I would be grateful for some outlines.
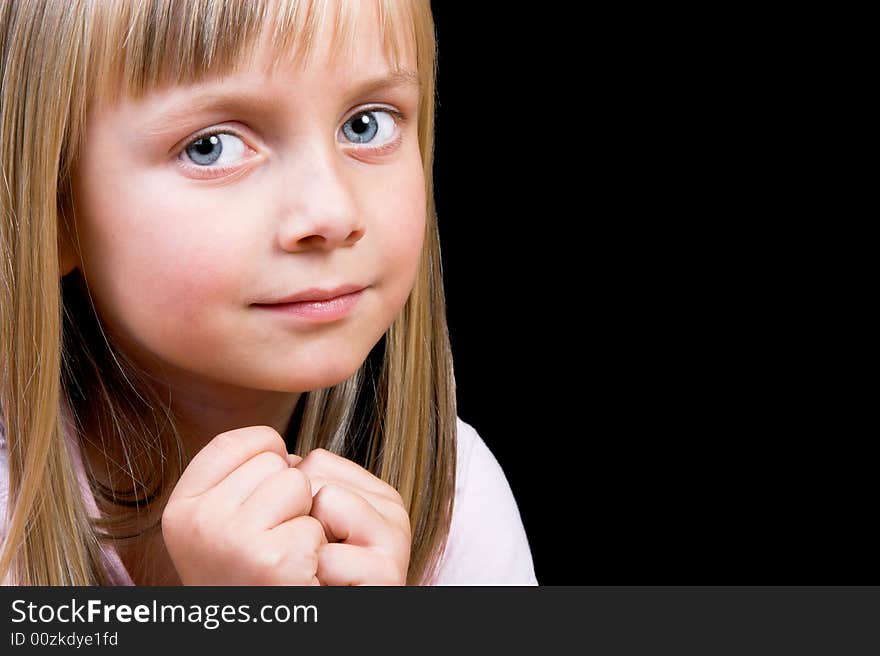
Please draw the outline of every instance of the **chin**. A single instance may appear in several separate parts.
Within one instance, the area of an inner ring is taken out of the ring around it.
[[[329,361],[322,363],[313,363],[308,369],[300,368],[296,371],[295,387],[300,391],[304,391],[328,388],[343,382],[354,376],[358,369],[362,364],[364,360],[353,360],[344,362]]]

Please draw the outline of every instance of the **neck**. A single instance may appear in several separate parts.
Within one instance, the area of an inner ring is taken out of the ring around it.
[[[219,434],[239,428],[262,425],[272,427],[283,437],[289,434],[288,450],[295,451],[295,438],[302,411],[296,412],[302,394],[269,392],[249,405],[240,403],[234,407],[206,403],[194,398],[179,398],[180,403],[172,404],[172,412],[182,443],[184,469],[194,456]],[[130,466],[142,472],[143,478],[150,479],[149,468],[157,466],[155,452],[138,442],[130,443],[118,434],[109,435],[98,429],[95,416],[82,417],[84,426],[83,457],[98,480],[113,488],[113,480],[131,481]],[[175,453],[158,456],[177,458]],[[100,422],[105,426],[114,424],[108,420]],[[150,442],[155,443],[155,439],[151,437]]]
[[[251,401],[246,401],[234,406],[212,403],[206,403],[199,399],[179,398],[173,409],[184,446],[187,463],[212,440],[219,434],[236,429],[254,426],[270,426],[283,437],[290,433],[295,436],[297,426],[291,426],[294,422],[298,424],[299,420],[296,411],[301,397],[300,393],[287,393],[267,392]],[[291,450],[296,446],[291,442],[288,446]]]

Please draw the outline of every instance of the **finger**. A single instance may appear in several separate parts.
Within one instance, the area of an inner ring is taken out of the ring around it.
[[[290,467],[295,467],[304,459],[300,456],[295,454],[288,454],[287,456],[289,463]]]
[[[337,455],[323,448],[311,450],[296,467],[302,470],[310,477],[321,477],[338,481],[344,483],[353,488],[360,488],[372,493],[387,497],[393,500],[399,499],[399,495],[395,489],[355,462]]]
[[[329,542],[341,541],[354,545],[387,548],[388,544],[397,539],[391,526],[384,516],[379,513],[376,508],[360,495],[334,483],[323,485],[312,501],[311,516],[319,520],[324,527]]]
[[[223,480],[203,494],[202,498],[208,508],[215,508],[218,514],[225,516],[238,511],[240,507],[262,482],[279,472],[288,469],[286,461],[274,452],[265,451],[257,454],[230,473]]]
[[[331,480],[321,477],[312,477],[310,479],[313,497],[317,495],[323,487],[329,484],[344,488],[354,494],[358,495],[367,501],[389,524],[402,527],[406,524],[406,530],[409,530],[409,516],[406,510],[400,504],[398,500],[392,500],[385,496],[366,491],[361,488],[351,487],[348,483],[335,480]]]
[[[267,532],[270,538],[280,548],[288,552],[289,556],[283,559],[279,567],[278,577],[281,585],[286,581],[295,582],[307,580],[311,577],[314,585],[321,585],[320,581],[316,577],[319,553],[322,548],[328,544],[323,527],[316,519],[308,515],[304,515],[286,521]]]
[[[238,511],[243,523],[258,529],[271,529],[285,521],[303,515],[309,515],[312,503],[311,485],[307,477],[296,468],[286,467],[262,480],[240,506]]]
[[[286,460],[287,450],[283,439],[277,431],[267,426],[251,426],[221,433],[215,437],[193,457],[178,481],[172,494],[172,498],[186,498],[200,495],[224,480],[228,475],[242,464],[261,452],[273,452]]]
[[[322,547],[318,554],[317,578],[323,585],[334,586],[379,585],[400,585],[405,583],[405,576],[398,572],[393,561],[388,557],[365,548],[344,543],[331,543]]]

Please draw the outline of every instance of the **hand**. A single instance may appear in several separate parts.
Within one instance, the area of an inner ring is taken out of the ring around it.
[[[322,585],[405,585],[410,558],[411,542],[410,519],[400,495],[395,489],[357,464],[320,447],[312,451],[304,458],[291,454],[288,459],[293,468],[305,474],[310,481],[313,495],[310,514],[320,522],[325,531],[327,543],[319,547],[317,577]]]
[[[317,575],[319,549],[328,542],[322,522],[309,515],[313,504],[310,482],[303,472],[290,465],[284,441],[277,431],[267,426],[253,426],[220,433],[196,454],[183,473],[172,493],[162,515],[162,533],[169,555],[184,585],[320,585]]]

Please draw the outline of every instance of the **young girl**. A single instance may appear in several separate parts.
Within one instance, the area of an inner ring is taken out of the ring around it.
[[[223,585],[536,584],[529,547],[513,495],[499,465],[474,429],[457,417],[432,184],[435,47],[433,20],[427,0],[299,1],[216,0],[9,1],[0,6],[2,205],[0,448],[0,581],[20,585]]]

